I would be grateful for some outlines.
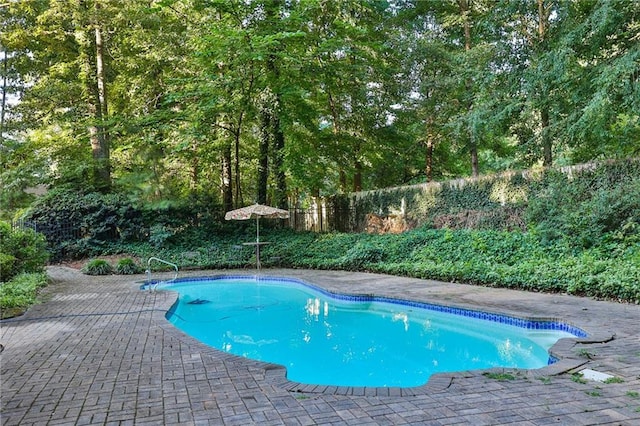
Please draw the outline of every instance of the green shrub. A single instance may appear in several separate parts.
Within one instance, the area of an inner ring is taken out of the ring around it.
[[[88,275],[108,275],[113,273],[113,269],[111,265],[107,261],[103,259],[92,259],[83,266],[82,272]]]
[[[149,241],[155,248],[160,248],[166,245],[167,241],[171,239],[174,235],[173,231],[168,227],[162,224],[158,224],[151,227],[149,233]]]
[[[6,281],[21,273],[37,273],[42,272],[47,262],[49,256],[46,247],[46,242],[44,236],[28,228],[22,229],[12,229],[11,225],[5,222],[0,222],[0,282]]]
[[[11,280],[0,285],[0,310],[2,313],[2,318],[12,316],[15,308],[25,308],[35,303],[38,290],[47,285],[47,275],[40,273],[21,273]]]
[[[120,252],[120,247],[130,243],[149,241],[158,248],[182,243],[186,241],[193,242],[193,234],[181,239],[181,234],[185,232],[201,231],[197,238],[203,239],[225,228],[218,223],[220,218],[211,211],[216,208],[214,203],[204,204],[204,200],[186,200],[181,202],[161,203],[140,207],[131,202],[128,193],[113,193],[107,194],[77,191],[65,188],[58,188],[50,191],[35,202],[27,213],[25,219],[37,223],[39,228],[46,236],[53,259],[76,259],[103,254],[107,251],[111,253]]]
[[[355,223],[355,229],[365,230],[367,214],[390,215],[402,211],[411,225],[445,227],[453,229],[524,230],[535,228],[548,242],[567,237],[582,247],[589,247],[599,244],[603,234],[619,230],[629,223],[640,223],[640,159],[630,159],[618,161],[551,169],[533,169],[522,172],[507,172],[494,176],[487,176],[376,190],[342,196],[344,204],[351,206],[352,212],[348,222]]]
[[[116,265],[115,270],[117,274],[125,275],[129,275],[138,274],[144,272],[143,268],[136,264],[134,260],[130,258],[123,258],[118,261]]]
[[[55,259],[74,258],[80,258],[100,251],[106,242],[136,240],[141,238],[144,230],[142,215],[129,201],[126,194],[104,194],[91,192],[87,193],[68,189],[54,189],[36,201],[24,218],[38,223],[40,228],[47,238],[52,255]]]
[[[8,279],[12,276],[15,269],[16,257],[6,253],[0,252],[0,282],[4,281]]]
[[[299,268],[362,270],[457,282],[462,282],[534,291],[555,292],[640,303],[640,160],[630,160],[593,167],[589,165],[565,170],[541,170],[499,179],[487,178],[451,182],[430,191],[417,187],[360,194],[354,204],[358,215],[363,216],[372,211],[384,214],[404,210],[414,223],[435,223],[434,218],[451,216],[451,223],[458,219],[463,223],[473,222],[483,229],[430,229],[428,225],[397,235],[296,232],[271,226],[272,221],[264,221],[262,240],[273,242],[261,248],[261,256],[265,266],[274,265]],[[127,242],[115,247],[90,238],[75,242],[77,249],[102,254],[120,252],[145,258],[156,256],[177,264],[184,264],[184,252],[199,252],[188,265],[215,268],[236,268],[255,262],[254,251],[238,244],[255,239],[255,225],[252,221],[227,223],[199,220],[194,207],[163,210],[162,216],[140,242]],[[527,228],[508,225],[523,217],[527,219]],[[0,262],[11,263],[11,258],[5,256]],[[152,211],[144,213],[150,221]],[[468,216],[474,220],[463,221]]]
[[[262,240],[273,242],[260,250],[264,266],[275,265],[286,267],[317,269],[337,269],[369,271],[427,279],[460,282],[541,292],[555,292],[636,303],[640,301],[640,249],[633,235],[615,233],[602,238],[607,244],[586,249],[577,248],[564,239],[548,241],[537,231],[522,232],[458,230],[420,228],[396,235],[373,235],[365,234],[294,232],[288,229],[265,229]],[[208,241],[193,242],[187,250],[202,253],[192,265],[210,268],[237,268],[255,262],[253,249],[237,245],[241,241],[250,241],[254,236],[248,227],[247,233],[215,237],[215,247]],[[187,247],[173,245],[157,249],[147,242],[126,246],[127,252],[143,258],[154,256],[179,264]],[[154,270],[159,270],[163,265],[154,265]]]
[[[383,261],[386,257],[386,255],[383,248],[374,244],[367,242],[360,242],[348,249],[346,253],[339,261],[340,267],[346,270],[361,270],[366,269],[373,264]]]
[[[601,245],[612,233],[623,233],[627,238],[640,237],[638,226],[640,222],[640,161],[629,161],[602,165],[594,170],[588,169],[575,173],[571,179],[559,171],[549,171],[535,192],[536,196],[530,200],[526,213],[526,221],[548,242],[564,239],[568,240],[577,248],[587,248]]]
[[[398,275],[455,282],[462,282],[543,292],[564,292],[577,295],[633,302],[640,301],[640,270],[637,253],[633,250],[601,250],[594,248],[576,253],[576,248],[562,240],[552,243],[545,242],[535,233],[460,230],[456,231],[421,228],[398,235],[328,234],[320,236],[313,242],[295,246],[292,252],[293,260],[286,255],[282,256],[281,264],[285,266],[373,271]]]

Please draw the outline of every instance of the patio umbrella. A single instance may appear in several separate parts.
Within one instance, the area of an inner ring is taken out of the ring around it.
[[[225,214],[225,220],[247,220],[255,218],[256,220],[256,248],[257,268],[260,269],[259,249],[260,245],[259,222],[260,218],[285,219],[289,217],[289,211],[265,205],[255,204],[250,206],[230,211]]]

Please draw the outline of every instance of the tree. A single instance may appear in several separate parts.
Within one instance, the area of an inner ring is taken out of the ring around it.
[[[576,52],[576,65],[571,76],[572,90],[580,95],[572,97],[572,108],[568,118],[566,141],[573,148],[572,161],[586,161],[597,158],[636,156],[640,153],[640,79],[640,20],[637,1],[599,1],[579,3],[572,11],[577,17],[575,25],[563,34],[562,43],[564,49]]]
[[[80,1],[77,15],[76,30],[79,48],[79,54],[82,59],[84,82],[88,96],[87,106],[92,119],[88,126],[92,152],[95,163],[95,172],[94,179],[99,189],[109,190],[111,182],[110,147],[110,135],[106,124],[109,118],[109,112],[107,98],[107,87],[105,45],[106,41],[103,37],[103,16],[101,16],[102,6],[100,0],[94,0],[92,11],[90,4]]]
[[[433,153],[436,139],[448,139],[452,142],[450,149],[464,150],[469,156],[472,176],[477,176],[480,170],[478,155],[479,149],[489,144],[494,136],[494,129],[499,126],[495,112],[496,104],[491,100],[495,77],[493,63],[495,56],[494,34],[489,23],[491,16],[489,3],[481,1],[456,0],[452,1],[424,1],[408,2],[405,6],[409,24],[414,32],[409,39],[411,48],[410,60],[414,73],[418,73],[417,84],[413,84],[412,90],[422,111],[426,135],[420,138],[426,146],[425,163],[425,172],[429,177],[433,172]]]
[[[494,12],[503,34],[501,49],[508,53],[502,59],[502,67],[509,70],[511,77],[502,91],[512,93],[512,109],[520,112],[514,123],[538,122],[537,127],[519,123],[511,128],[519,138],[523,149],[531,158],[530,163],[541,157],[544,166],[551,166],[558,159],[563,163],[586,161],[600,157],[629,155],[634,149],[628,149],[637,139],[638,115],[633,112],[637,97],[637,69],[638,47],[634,40],[637,36],[637,2],[584,1],[576,2],[562,2],[540,0],[535,3],[526,1],[501,2]],[[608,142],[616,138],[615,148]],[[623,144],[628,148],[620,150]]]
[[[450,134],[445,127],[456,111],[454,105],[451,101],[450,95],[455,86],[455,72],[449,40],[436,22],[435,15],[430,9],[422,9],[426,4],[417,2],[407,6],[398,14],[397,50],[401,51],[403,60],[401,64],[400,82],[403,86],[403,94],[397,114],[399,127],[403,128],[419,146],[422,153],[416,155],[423,159],[421,169],[427,181],[434,180],[434,173],[441,174],[447,169],[444,159],[437,156],[437,150],[449,142]]]
[[[318,157],[328,155],[335,166],[334,170],[338,176],[340,190],[348,191],[347,180],[351,177],[351,189],[358,191],[363,189],[367,168],[380,152],[381,142],[378,138],[381,134],[379,130],[387,126],[392,104],[395,102],[394,93],[393,69],[397,62],[392,56],[388,34],[382,30],[385,21],[391,15],[387,4],[379,2],[320,2],[312,4],[307,13],[309,21],[306,40],[310,53],[306,75],[310,76],[312,102],[316,109],[318,116],[315,121],[319,129],[314,131],[318,136],[317,142],[322,151],[315,153]]]
[[[258,30],[256,35],[264,38],[258,43],[269,46],[265,54],[265,73],[266,77],[263,92],[258,101],[260,112],[261,126],[257,200],[260,203],[267,203],[267,188],[269,169],[268,165],[269,151],[273,152],[273,165],[272,170],[276,177],[275,204],[282,209],[288,206],[286,182],[283,162],[285,145],[285,138],[281,121],[282,107],[282,93],[284,85],[281,79],[281,66],[279,58],[283,56],[283,42],[289,33],[283,28],[285,11],[285,3],[280,0],[271,0],[263,2],[264,19],[259,22]]]
[[[102,9],[101,2],[96,1],[55,2],[12,2],[7,7],[7,19],[11,22],[3,42],[6,49],[11,49],[21,62],[21,79],[29,79],[22,89],[20,104],[15,108],[25,128],[54,126],[75,135],[83,133],[95,159],[91,164],[92,175],[90,181],[95,187],[107,190],[110,186],[109,142],[107,96],[107,84],[108,65],[104,53],[106,40],[103,36],[102,27],[110,12]]]
[[[637,154],[640,135],[638,81],[639,58],[637,1],[477,0],[399,0],[393,1],[257,0],[234,2],[223,0],[168,0],[145,2],[114,0],[31,1],[6,3],[0,10],[0,70],[2,74],[2,202],[15,207],[28,202],[21,189],[39,182],[112,191],[125,191],[141,201],[162,203],[201,200],[228,210],[250,199],[285,206],[289,200],[427,180],[540,164],[547,165]],[[12,95],[19,96],[19,103],[8,102]]]

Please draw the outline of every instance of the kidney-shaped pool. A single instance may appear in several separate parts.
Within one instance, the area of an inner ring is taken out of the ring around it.
[[[562,337],[585,337],[584,331],[564,323],[552,321],[535,321],[476,311],[402,300],[363,295],[336,294],[294,279],[266,277],[207,277],[186,279],[159,284],[157,288],[179,292],[178,300],[167,314],[167,319],[179,329],[212,347],[240,356],[286,366],[288,380],[306,384],[379,387],[413,387],[425,384],[433,373],[498,367],[539,368],[551,363],[548,349]]]

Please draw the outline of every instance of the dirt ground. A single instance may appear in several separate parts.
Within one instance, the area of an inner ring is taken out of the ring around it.
[[[120,259],[126,258],[130,258],[134,260],[138,265],[142,265],[141,259],[139,257],[125,254],[118,254],[116,255],[102,255],[97,257],[91,258],[87,258],[76,260],[64,261],[58,264],[58,266],[64,266],[80,270],[85,264],[91,260],[96,259],[102,259],[107,261],[114,267]]]

